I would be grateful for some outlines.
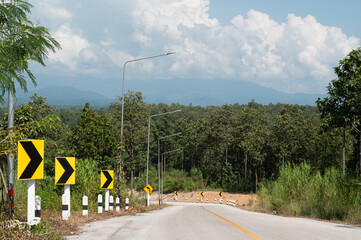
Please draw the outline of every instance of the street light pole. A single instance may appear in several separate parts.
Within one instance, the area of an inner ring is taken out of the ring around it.
[[[128,63],[145,60],[159,57],[171,55],[176,53],[174,52],[168,52],[168,53],[157,55],[141,58],[130,60],[125,62],[123,66],[123,73],[122,92],[122,100],[121,119],[121,133],[120,146],[122,146],[123,140],[123,128],[124,110],[124,95],[125,77],[125,68]],[[119,173],[119,177],[118,175],[119,180],[121,179],[122,163],[122,149],[120,149],[120,158]]]
[[[183,132],[178,132],[178,133],[170,135],[165,136],[158,138],[158,193],[159,197],[158,195],[159,204],[160,206],[160,188],[161,190],[160,184],[161,180],[160,179],[160,140],[163,139],[170,137],[177,136],[177,135],[181,135],[182,133]]]
[[[161,201],[163,204],[163,183],[165,167],[165,160],[164,155],[167,154],[177,152],[182,150],[184,149],[177,149],[175,150],[174,150],[162,153],[162,176],[161,191],[162,192],[161,195]]]
[[[152,115],[149,117],[148,124],[148,136],[147,153],[146,171],[146,185],[148,185],[148,180],[149,162],[149,155],[150,137],[150,121],[152,117],[155,117],[170,114],[177,112],[179,112],[182,110],[177,110],[169,112],[168,112],[157,114]],[[146,206],[149,206],[149,195],[150,194],[146,193]]]

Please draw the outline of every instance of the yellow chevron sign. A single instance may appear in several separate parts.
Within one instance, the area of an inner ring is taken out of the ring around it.
[[[101,183],[100,188],[103,189],[113,189],[113,183],[114,171],[112,170],[102,170],[101,173]]]
[[[55,160],[55,184],[58,185],[71,185],[75,184],[75,157],[56,157]]]
[[[18,180],[28,180],[43,179],[44,171],[44,140],[19,140],[18,143],[18,168],[17,172]]]

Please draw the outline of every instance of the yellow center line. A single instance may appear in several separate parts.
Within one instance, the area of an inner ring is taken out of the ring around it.
[[[231,225],[244,233],[252,238],[256,240],[262,240],[262,239],[248,231],[234,223],[215,213],[207,209],[202,206],[203,209],[216,216],[225,221]]]

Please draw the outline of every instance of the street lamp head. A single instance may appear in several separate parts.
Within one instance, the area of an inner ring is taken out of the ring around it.
[[[177,54],[176,53],[176,52],[168,52],[167,55]]]

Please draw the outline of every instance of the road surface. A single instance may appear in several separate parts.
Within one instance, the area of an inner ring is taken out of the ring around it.
[[[361,239],[361,227],[330,223],[301,218],[291,218],[246,211],[233,207],[225,205],[188,203],[169,203],[173,206],[148,213],[144,213],[133,216],[124,216],[91,223],[80,228],[79,235],[66,237],[69,239],[82,239],[86,240],[95,239],[99,240],[106,239],[159,240],[190,239],[225,240],[223,239],[272,240],[322,239],[333,240]]]

